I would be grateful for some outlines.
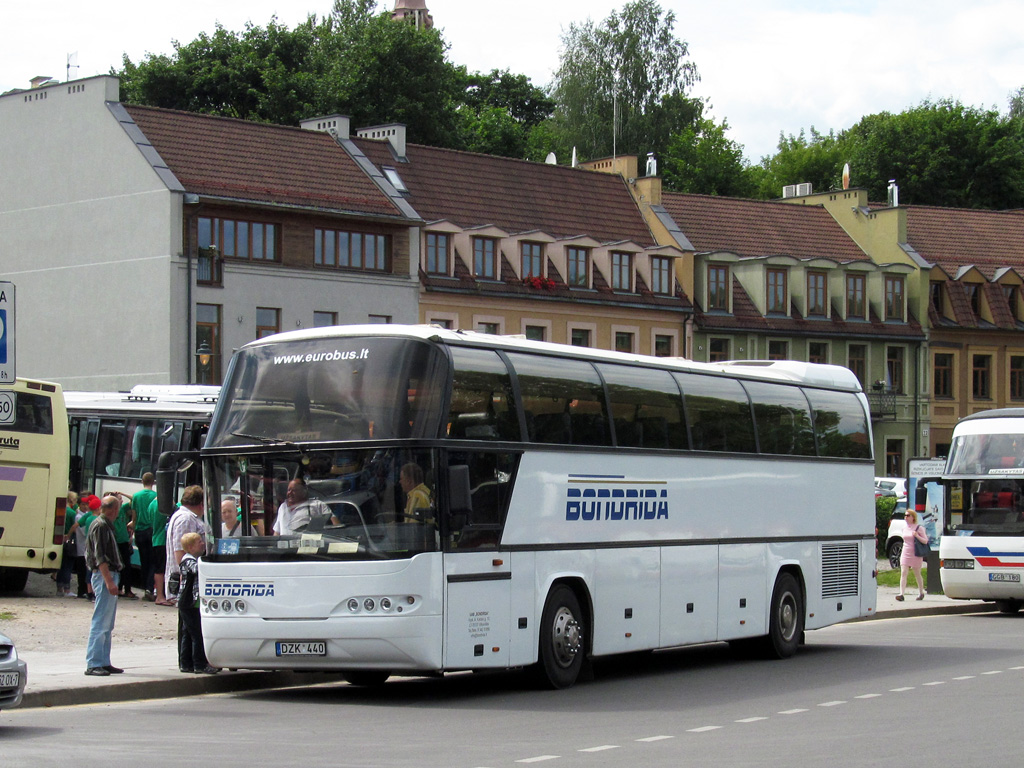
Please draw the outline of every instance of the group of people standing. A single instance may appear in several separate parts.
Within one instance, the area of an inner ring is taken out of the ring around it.
[[[79,537],[83,540],[83,563],[95,603],[87,648],[86,675],[103,676],[124,672],[110,662],[111,637],[115,621],[118,596],[137,599],[131,588],[131,534],[139,551],[144,597],[159,605],[178,606],[178,655],[180,672],[212,674],[220,671],[208,664],[203,646],[199,609],[197,558],[206,552],[213,537],[203,517],[203,488],[189,485],[182,493],[180,506],[169,519],[159,512],[152,473],[146,473],[142,479],[144,488],[131,497],[115,491],[101,498],[87,497],[86,508],[90,513],[94,504],[99,515],[87,520],[88,515],[79,516],[65,529],[75,537],[76,556]],[[177,595],[166,595],[165,588],[172,573],[181,573],[181,588]],[[122,543],[117,521],[123,517],[128,535]],[[58,593],[63,584],[58,577]]]

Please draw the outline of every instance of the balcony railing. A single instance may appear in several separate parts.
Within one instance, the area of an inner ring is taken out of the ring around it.
[[[871,420],[876,421],[886,418],[896,418],[896,400],[898,393],[894,388],[883,384],[876,383],[866,393],[870,410]]]
[[[222,285],[221,259],[220,255],[215,247],[199,248],[197,256],[197,273],[196,278],[198,284],[217,285]]]

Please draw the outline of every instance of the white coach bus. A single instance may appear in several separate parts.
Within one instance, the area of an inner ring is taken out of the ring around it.
[[[701,364],[432,328],[377,325],[283,333],[250,343],[234,355],[202,455],[206,500],[215,533],[222,531],[215,514],[225,497],[238,500],[245,530],[282,534],[217,539],[200,568],[203,633],[211,664],[232,668],[340,670],[358,685],[383,682],[389,675],[534,666],[552,687],[571,686],[588,658],[713,641],[749,642],[780,658],[794,654],[806,630],[873,613],[875,559],[871,440],[867,403],[853,374],[840,367],[792,362]]]
[[[1024,571],[1024,409],[993,409],[964,417],[954,429],[950,451],[942,481],[947,493],[945,508],[946,514],[939,550],[943,591],[948,597],[994,601],[1001,612],[1016,613],[1024,602],[1024,586],[1020,577]]]

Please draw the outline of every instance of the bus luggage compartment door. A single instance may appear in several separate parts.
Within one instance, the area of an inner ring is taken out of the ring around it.
[[[510,657],[511,567],[510,553],[492,552],[449,553],[445,557],[446,593],[444,663],[445,669],[469,669],[491,667],[508,667]]]

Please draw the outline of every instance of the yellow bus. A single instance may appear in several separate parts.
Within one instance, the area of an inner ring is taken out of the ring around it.
[[[0,591],[19,591],[24,588],[30,570],[51,570],[59,568],[61,562],[68,483],[69,446],[68,423],[62,390],[58,384],[17,378],[13,386],[0,387]]]

